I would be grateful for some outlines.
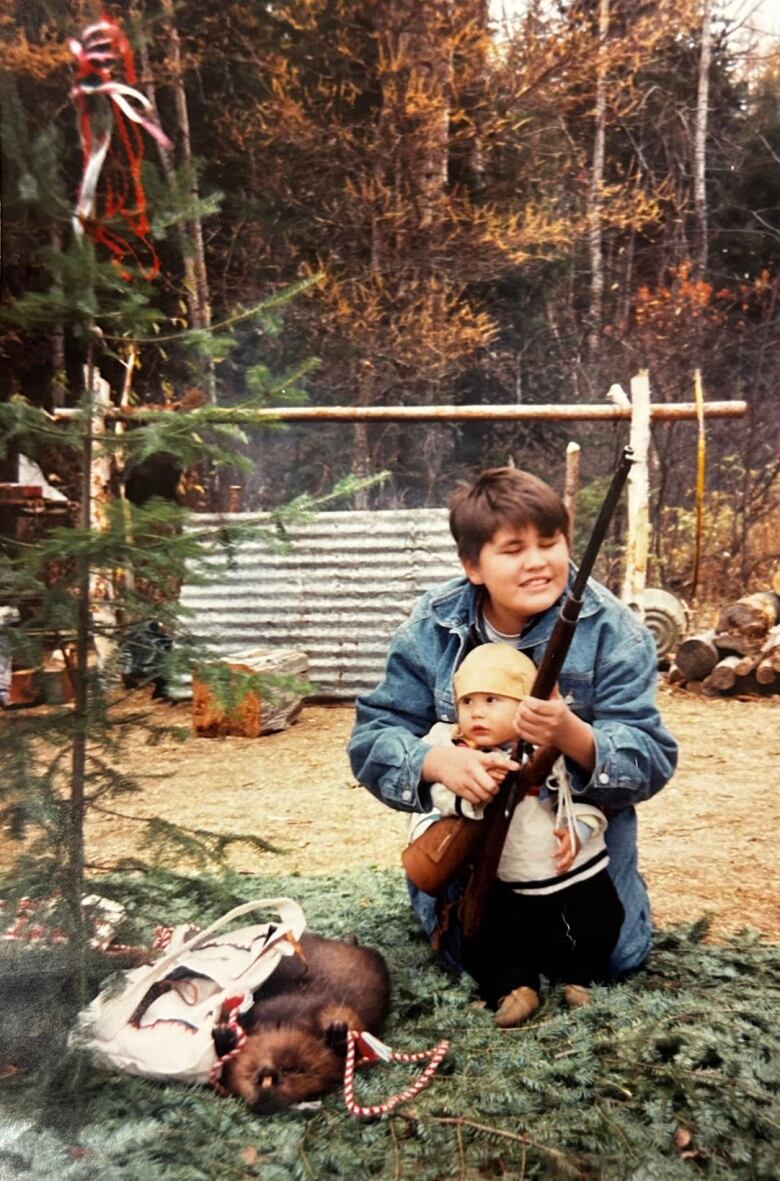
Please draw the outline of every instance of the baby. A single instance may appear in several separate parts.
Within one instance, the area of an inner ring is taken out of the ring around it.
[[[582,798],[573,803],[566,761],[561,756],[546,783],[533,787],[515,809],[480,930],[467,946],[463,963],[479,984],[481,995],[496,1012],[496,1023],[500,1028],[514,1027],[527,1020],[539,1006],[540,974],[563,982],[565,1003],[575,1006],[589,1003],[588,984],[607,978],[609,962],[625,913],[607,872],[608,858],[604,835],[608,823],[603,812]],[[511,747],[517,739],[515,720],[519,702],[530,692],[537,671],[529,657],[504,643],[486,643],[471,650],[453,675],[458,724],[436,723],[424,740],[431,745],[460,744],[483,750],[504,750],[509,764]],[[410,836],[411,840],[443,816],[458,814],[481,820],[483,807],[471,804],[440,783],[431,785],[432,812],[413,814]],[[497,768],[490,773],[500,783],[508,772]]]

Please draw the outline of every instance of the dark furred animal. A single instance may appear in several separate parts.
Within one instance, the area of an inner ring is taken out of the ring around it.
[[[284,958],[268,981],[256,992],[254,1005],[241,1021],[249,1036],[237,1057],[226,1063],[222,1081],[229,1093],[241,1097],[257,1114],[271,1113],[317,1096],[338,1085],[343,1076],[348,1028],[378,1033],[389,1009],[389,977],[383,957],[372,949],[307,933],[300,939],[305,965],[298,956]],[[226,1052],[218,1043],[218,1053]]]

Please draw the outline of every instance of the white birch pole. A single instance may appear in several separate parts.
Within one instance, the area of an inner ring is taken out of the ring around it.
[[[630,387],[632,408],[630,438],[634,459],[628,479],[628,520],[626,554],[626,564],[622,596],[623,601],[642,614],[641,601],[646,582],[649,547],[649,489],[648,458],[650,439],[650,389],[648,372],[644,369],[632,378]]]
[[[90,494],[90,518],[93,529],[106,529],[112,467],[109,450],[99,447],[99,439],[106,431],[106,410],[111,404],[109,383],[101,377],[93,365],[87,372],[87,381],[92,380],[91,397],[91,430],[93,441],[89,478]],[[93,640],[99,670],[111,680],[117,644],[116,638],[117,624],[112,572],[93,568],[89,574],[89,593],[90,611],[93,627]]]
[[[565,479],[563,501],[569,515],[570,523],[570,534],[573,535],[576,510],[576,504],[579,485],[580,461],[580,445],[574,441],[570,441],[567,445],[566,454]]]

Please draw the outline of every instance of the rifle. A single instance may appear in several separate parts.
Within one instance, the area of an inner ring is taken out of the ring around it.
[[[512,751],[512,758],[522,764],[517,772],[509,772],[481,822],[459,817],[445,818],[432,825],[403,852],[402,863],[413,883],[428,893],[439,894],[459,871],[472,861],[472,869],[463,900],[461,915],[465,937],[472,938],[479,928],[490,888],[495,878],[509,825],[515,808],[530,788],[545,780],[561,752],[552,746],[535,749],[520,739]],[[530,695],[546,700],[553,691],[572,640],[582,606],[586,585],[620,496],[633,460],[631,449],[626,447],[612,479],[569,593],[562,606],[536,674]]]

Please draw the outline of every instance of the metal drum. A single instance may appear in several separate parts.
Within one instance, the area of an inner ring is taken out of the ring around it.
[[[667,656],[675,651],[687,632],[689,615],[687,605],[671,592],[658,588],[649,587],[642,592],[641,603],[645,624],[653,635],[659,659]]]

